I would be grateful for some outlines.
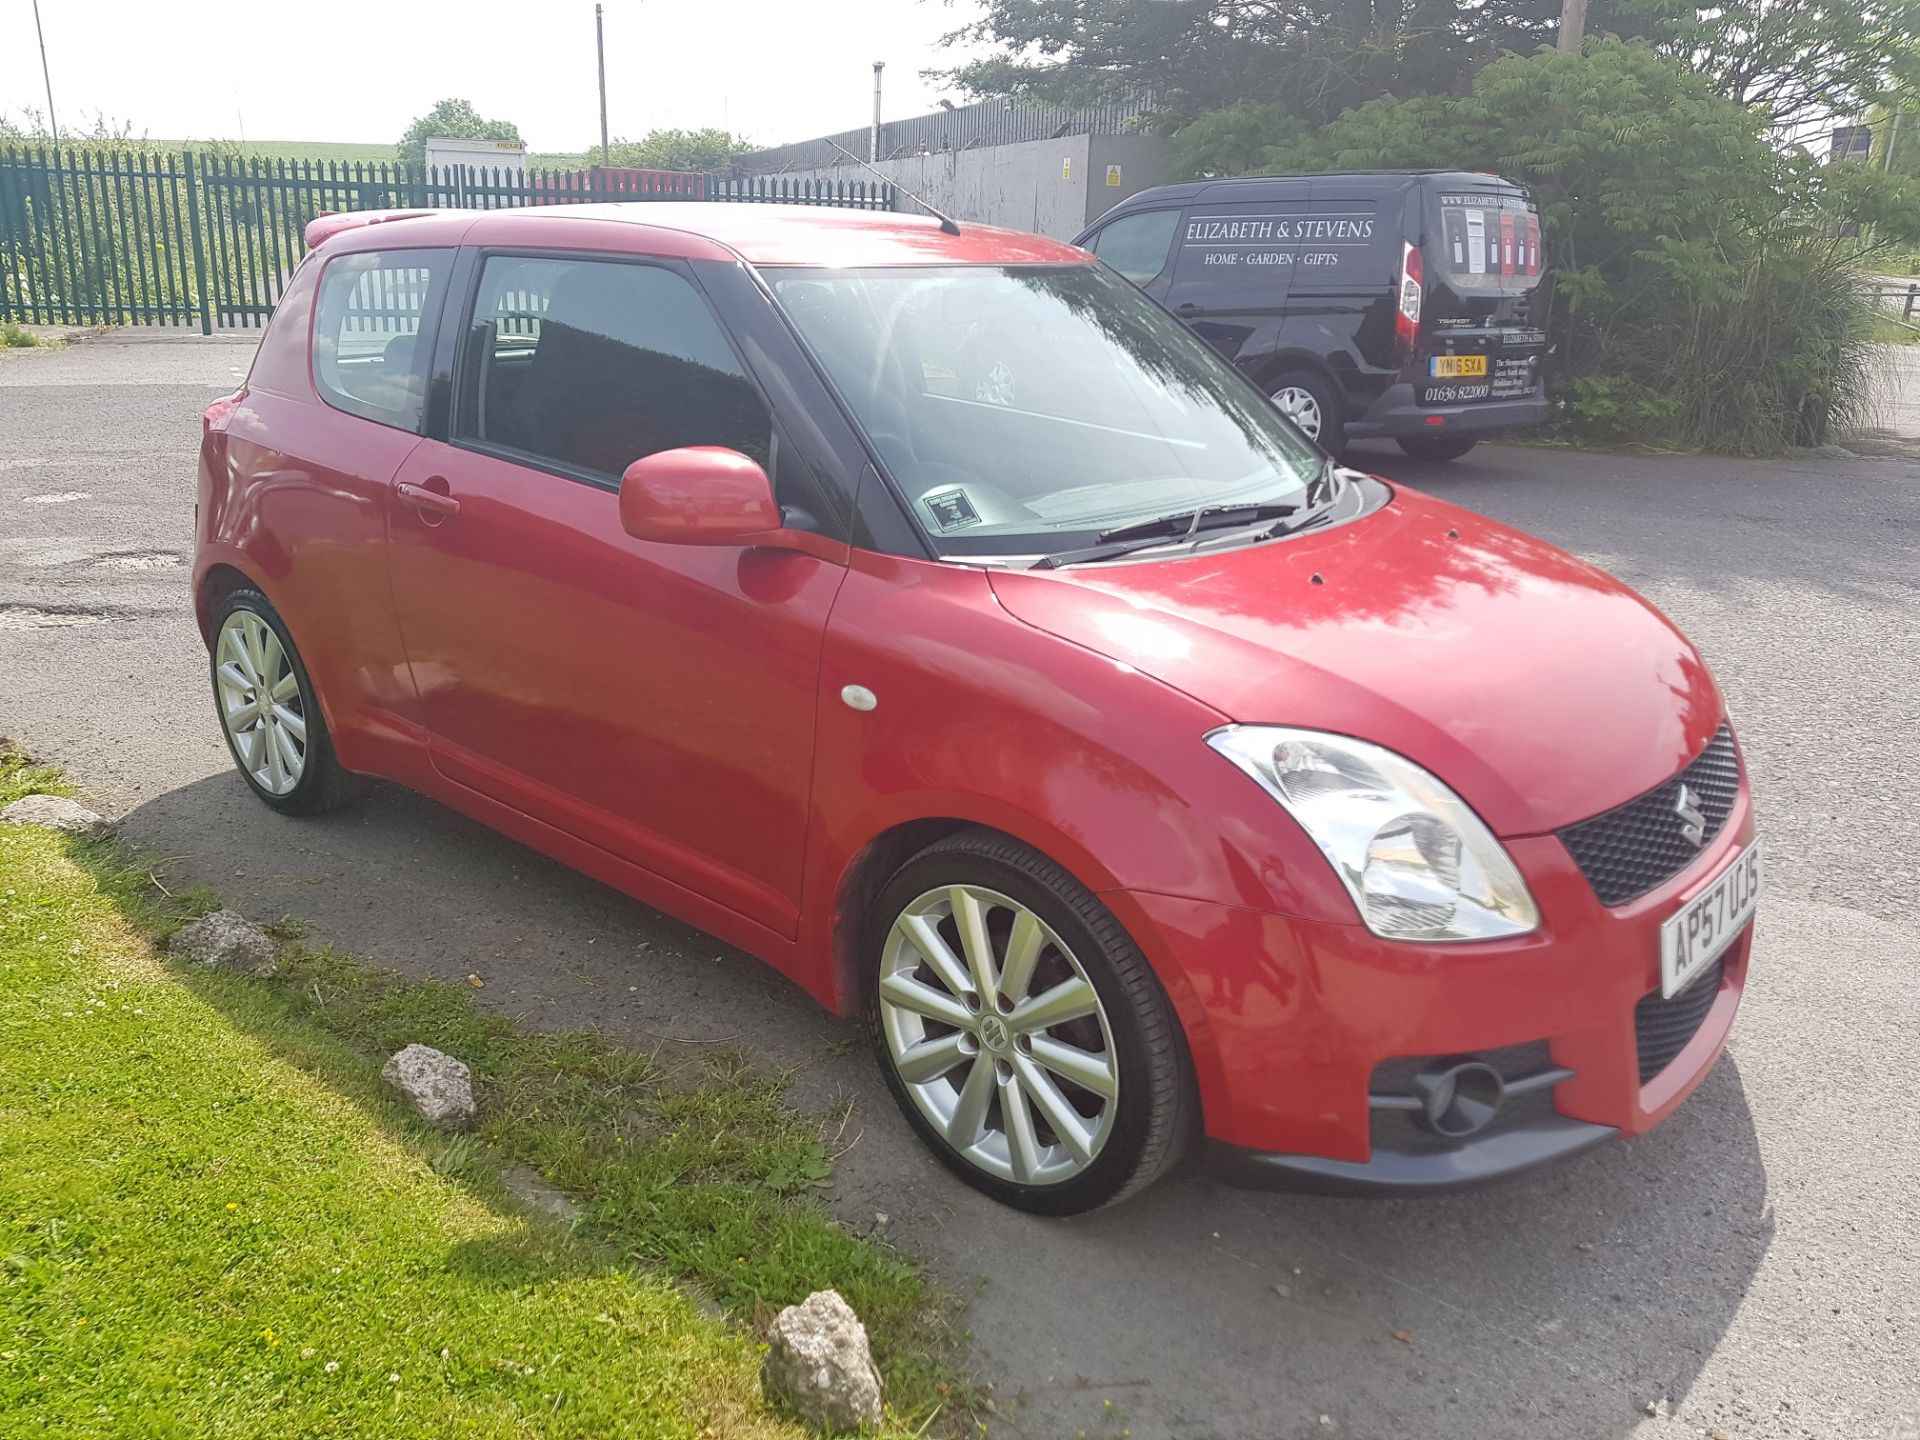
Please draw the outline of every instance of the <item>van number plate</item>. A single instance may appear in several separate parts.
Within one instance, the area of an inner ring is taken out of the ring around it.
[[[1429,357],[1430,376],[1438,378],[1484,378],[1488,373],[1486,356],[1481,355],[1446,355]]]

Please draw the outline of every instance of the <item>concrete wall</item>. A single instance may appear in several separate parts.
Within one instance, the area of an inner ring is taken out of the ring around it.
[[[1156,136],[1078,136],[879,161],[876,168],[897,184],[914,191],[959,220],[1005,226],[1071,241],[1090,221],[1127,196],[1164,181],[1169,144]],[[842,179],[867,173],[846,165],[838,167],[784,172],[787,178]],[[1119,167],[1113,184],[1108,184],[1110,166]],[[903,196],[900,208],[912,208]]]

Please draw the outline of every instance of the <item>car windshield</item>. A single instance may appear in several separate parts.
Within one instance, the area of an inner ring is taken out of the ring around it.
[[[1320,458],[1226,362],[1133,286],[1095,266],[767,269],[769,284],[865,430],[925,529],[948,554],[1050,553],[1088,541],[1103,530],[1206,507],[1297,503],[1320,468]]]

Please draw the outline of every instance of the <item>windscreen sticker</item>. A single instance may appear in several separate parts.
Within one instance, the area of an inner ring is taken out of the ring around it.
[[[957,487],[952,489],[933,493],[922,497],[922,502],[932,515],[936,524],[943,533],[958,530],[980,523],[981,517],[964,490]]]

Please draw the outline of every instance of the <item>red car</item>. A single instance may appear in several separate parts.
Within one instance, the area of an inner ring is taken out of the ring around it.
[[[204,417],[194,596],[224,730],[248,786],[287,815],[327,808],[374,775],[414,788],[761,957],[838,1012],[864,1016],[906,1118],[955,1172],[1013,1206],[1065,1214],[1119,1198],[1163,1173],[1200,1133],[1230,1174],[1292,1185],[1401,1194],[1493,1177],[1659,1123],[1713,1066],[1742,994],[1760,869],[1749,799],[1721,695],[1697,653],[1660,613],[1597,569],[1499,524],[1327,461],[1231,366],[1088,253],[1028,235],[916,217],[797,207],[653,204],[325,217],[240,390]]]

